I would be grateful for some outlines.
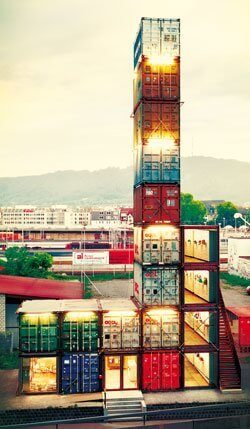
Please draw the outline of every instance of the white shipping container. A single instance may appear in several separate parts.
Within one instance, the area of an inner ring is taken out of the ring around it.
[[[134,290],[135,296],[138,300],[138,301],[144,305],[156,306],[167,305],[178,305],[179,301],[179,286],[180,280],[179,273],[177,269],[160,268],[156,268],[142,267],[140,264],[136,263],[134,265]]]
[[[103,313],[103,348],[108,349],[122,349],[120,348],[128,349],[135,348],[139,347],[139,338],[140,334],[139,323],[139,314],[130,315],[122,314],[122,312],[119,314],[114,314],[110,313]]]
[[[142,18],[140,27],[138,35],[135,42],[134,49],[134,66],[136,67],[138,61],[141,55],[149,57],[162,57],[171,55],[172,56],[180,56],[180,19],[166,19]]]
[[[134,238],[135,260],[140,263],[145,264],[174,264],[180,262],[180,228],[166,225],[167,226],[139,227],[134,227]]]
[[[147,312],[143,315],[143,346],[146,348],[177,347],[179,344],[179,315],[177,311],[169,310],[166,309],[166,313],[151,310]]]

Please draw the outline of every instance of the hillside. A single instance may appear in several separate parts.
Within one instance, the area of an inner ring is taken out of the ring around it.
[[[126,204],[132,204],[132,187],[133,177],[132,166],[124,169],[116,168],[108,168],[92,172],[86,170],[80,171],[63,171],[35,176],[0,178],[0,205],[23,204],[37,204],[41,205],[50,204],[107,204],[111,203]],[[250,163],[206,157],[190,157],[182,159],[182,191],[192,193],[197,199],[220,199],[229,200],[238,203],[242,203],[250,200],[249,185]]]

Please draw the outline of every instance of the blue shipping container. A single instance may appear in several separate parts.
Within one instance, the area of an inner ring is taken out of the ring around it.
[[[170,149],[162,149],[158,147],[153,147],[145,145],[138,145],[134,152],[134,163],[135,167],[134,184],[137,185],[141,183],[179,183],[180,179],[180,161],[179,148],[178,146]]]
[[[99,357],[97,354],[85,353],[87,354],[80,353],[78,354],[69,354],[62,357],[61,376],[61,387],[62,393],[84,393],[95,392],[99,391]]]

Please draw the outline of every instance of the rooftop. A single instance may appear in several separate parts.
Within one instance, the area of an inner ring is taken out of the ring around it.
[[[227,307],[227,311],[228,310],[236,315],[240,317],[246,317],[250,318],[250,305],[249,305],[245,307]]]
[[[83,289],[81,284],[79,281],[73,282],[53,280],[14,276],[0,275],[0,294],[18,297],[40,298],[42,299],[46,298],[51,299],[78,299],[82,298],[83,294]]]
[[[17,312],[20,313],[33,313],[56,312],[63,312],[98,311],[120,311],[118,312],[136,311],[137,307],[136,306],[131,299],[110,298],[112,299],[83,299],[61,300],[40,300],[24,301],[18,309]]]

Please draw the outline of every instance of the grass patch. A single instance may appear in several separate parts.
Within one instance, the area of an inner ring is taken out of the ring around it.
[[[0,368],[1,370],[10,369],[17,369],[18,367],[18,353],[19,352],[15,351],[11,353],[1,353],[0,356]]]
[[[224,272],[221,272],[220,275],[220,279],[224,280],[227,283],[231,286],[239,286],[245,288],[249,286],[250,286],[250,279],[246,279],[238,276],[229,274]]]
[[[88,277],[85,278],[85,290],[84,299],[88,299],[92,297],[93,293],[91,289],[91,282],[95,283],[96,282],[110,281],[120,279],[124,279],[124,280],[133,278],[133,272],[110,272],[106,273],[102,273],[88,274]],[[81,281],[81,276],[79,275],[64,275],[60,274],[50,273],[49,279],[50,278],[56,280],[69,281],[76,280]],[[83,280],[84,282],[84,278],[83,276]]]
[[[89,278],[92,282],[98,282],[111,280],[118,279],[132,279],[133,277],[133,273],[131,272],[109,272],[105,273],[102,273],[88,274],[88,278],[86,278],[85,281],[85,285],[91,284],[89,283],[91,282],[87,279]],[[51,273],[50,276],[51,279],[68,281],[77,280],[81,281],[81,276],[79,275],[67,275],[57,274]]]

